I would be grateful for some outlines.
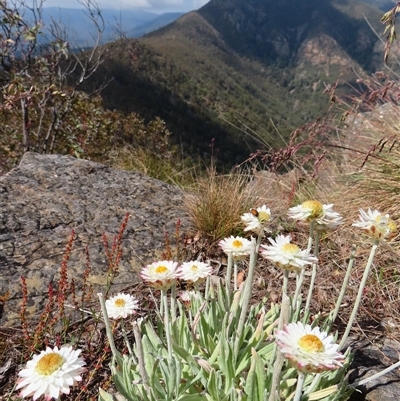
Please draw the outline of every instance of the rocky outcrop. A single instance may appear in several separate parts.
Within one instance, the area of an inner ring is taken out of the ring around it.
[[[352,339],[350,345],[354,353],[354,360],[348,374],[348,378],[351,383],[357,382],[368,379],[399,361],[400,345],[398,341],[388,337],[373,343],[364,338],[358,339]],[[363,385],[357,387],[357,389],[352,395],[349,401],[390,401],[400,399],[400,377],[398,369],[395,369],[390,372]]]
[[[316,37],[312,37],[304,41],[303,42],[298,51],[298,58],[299,68],[309,64],[323,69],[324,68],[328,69],[334,66],[338,67],[340,74],[349,74],[350,69],[355,69],[358,71],[362,71],[362,69],[339,45],[333,38],[325,34],[322,34]],[[324,51],[324,49],[332,49],[328,52]],[[329,72],[325,75],[329,76]]]
[[[29,294],[28,319],[33,319],[46,303],[48,283],[58,283],[58,274],[71,231],[75,232],[75,238],[68,263],[68,275],[75,280],[78,289],[86,266],[85,250],[87,246],[92,268],[88,280],[93,286],[93,291],[103,291],[107,283],[108,260],[103,245],[103,233],[111,243],[118,233],[126,214],[130,216],[121,239],[122,257],[114,283],[113,290],[128,287],[137,280],[137,272],[143,266],[160,257],[165,247],[165,233],[174,234],[179,219],[183,230],[188,228],[187,218],[183,212],[183,195],[179,189],[141,174],[113,169],[101,164],[66,156],[26,153],[19,166],[0,178],[0,296],[8,295],[0,321],[0,326],[19,325],[19,311],[22,297],[20,276],[25,276]]]

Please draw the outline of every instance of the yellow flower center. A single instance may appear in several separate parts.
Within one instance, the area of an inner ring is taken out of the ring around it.
[[[115,306],[120,307],[124,307],[126,305],[125,300],[124,300],[120,298],[119,298],[115,300]]]
[[[379,238],[383,236],[386,236],[386,238],[391,239],[396,235],[397,231],[397,225],[392,219],[386,218],[384,220],[382,215],[379,215],[375,217],[375,221],[377,224],[377,228],[376,226],[372,226],[369,228],[369,232],[375,237]]]
[[[310,218],[318,218],[322,216],[323,214],[323,206],[321,202],[314,200],[307,200],[309,201],[305,201],[302,205],[303,208],[310,209],[311,211]]]
[[[196,265],[192,265],[191,268],[192,271],[196,272],[198,270],[198,266]]]
[[[388,223],[388,227],[391,233],[395,234],[397,231],[397,226],[395,222],[393,220],[389,219]]]
[[[63,365],[64,361],[64,359],[60,354],[56,353],[50,353],[41,357],[39,361],[38,361],[36,365],[35,370],[38,374],[45,376],[49,376],[51,375]]]
[[[156,273],[158,274],[162,274],[168,271],[168,268],[165,266],[158,266],[155,270]]]
[[[258,214],[258,218],[260,222],[265,222],[269,220],[270,216],[270,214],[268,214],[268,213],[264,211],[260,211]]]
[[[298,345],[304,350],[311,353],[319,353],[324,351],[324,346],[322,342],[316,335],[310,334],[306,334],[298,341]]]
[[[244,245],[243,244],[240,240],[235,239],[237,240],[235,240],[232,242],[232,246],[235,248],[240,248]]]
[[[282,245],[281,249],[284,253],[285,252],[292,254],[295,254],[299,252],[300,250],[298,246],[294,244],[289,243],[285,243],[287,244]]]

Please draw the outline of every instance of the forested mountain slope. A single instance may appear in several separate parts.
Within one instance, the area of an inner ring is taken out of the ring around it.
[[[242,132],[254,130],[272,146],[280,146],[292,129],[325,113],[328,107],[328,98],[323,93],[325,86],[338,80],[355,84],[357,77],[369,74],[382,66],[382,45],[367,23],[366,18],[382,33],[384,28],[379,23],[382,12],[362,2],[353,0],[279,0],[212,0],[200,10],[186,14],[171,24],[135,41],[126,41],[123,47],[102,70],[102,74],[115,78],[103,93],[105,104],[110,107],[128,111],[137,111],[147,118],[159,116],[166,121],[177,142],[189,153],[208,152],[210,141],[215,137],[215,147],[221,150],[219,155],[225,162],[234,163],[240,161],[260,145]]]

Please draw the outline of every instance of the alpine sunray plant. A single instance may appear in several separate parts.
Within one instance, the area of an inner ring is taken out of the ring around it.
[[[192,276],[191,262],[178,268],[173,261],[156,262],[151,266],[158,271],[156,280],[148,280],[151,275],[146,267],[142,272],[142,277],[162,292],[160,312],[154,320],[150,316],[141,321],[133,321],[135,342],[124,356],[116,349],[107,316],[104,299],[99,296],[114,357],[111,367],[112,377],[121,397],[129,401],[177,400],[182,401],[208,400],[213,401],[276,401],[284,399],[299,401],[303,399],[333,401],[346,400],[356,386],[346,383],[345,375],[352,358],[350,349],[342,351],[359,306],[357,298],[346,332],[337,344],[338,333],[331,332],[353,266],[351,262],[335,309],[324,319],[320,314],[310,317],[308,296],[306,302],[302,298],[303,272],[311,266],[312,276],[308,293],[312,294],[317,269],[320,231],[337,228],[342,217],[331,209],[333,205],[323,205],[317,201],[309,201],[289,211],[289,216],[310,225],[310,234],[307,249],[303,251],[287,237],[281,235],[268,239],[270,245],[261,244],[266,228],[253,227],[259,238],[249,240],[239,237],[232,237],[219,242],[229,257],[225,282],[210,279],[211,270],[204,265],[197,264]],[[281,304],[269,303],[268,298],[256,303],[251,303],[253,279],[260,246],[263,256],[284,270],[284,283]],[[372,234],[374,244],[365,270],[368,274],[376,248],[381,240],[393,236],[396,228],[388,216],[374,212],[360,213],[362,221],[353,225],[370,233],[370,219],[376,220],[382,235],[378,238]],[[238,287],[231,283],[234,251],[244,245],[246,251],[237,256],[248,261],[247,280]],[[198,271],[206,281],[204,287],[188,292],[180,299],[175,296],[175,283],[183,278],[193,282]],[[295,294],[288,293],[289,271],[296,272]],[[116,397],[100,389],[99,401],[111,401]],[[250,217],[244,215],[243,222],[249,227]],[[361,295],[365,284],[364,279],[359,288]],[[169,302],[167,291],[171,287]]]

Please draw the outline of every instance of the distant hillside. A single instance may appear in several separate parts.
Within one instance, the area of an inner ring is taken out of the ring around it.
[[[105,66],[101,73],[116,78],[103,93],[105,103],[108,107],[137,112],[148,118],[159,116],[166,121],[176,140],[186,151],[196,153],[209,152],[209,144],[213,137],[222,158],[232,164],[242,160],[252,151],[262,146],[252,138],[254,130],[272,146],[281,146],[291,130],[325,113],[328,106],[328,97],[322,94],[326,86],[340,79],[356,85],[358,76],[366,76],[382,66],[382,46],[366,22],[364,16],[382,33],[383,29],[379,22],[382,12],[362,2],[353,0],[246,0],[212,0],[198,11],[186,14],[172,23],[135,41],[127,41],[123,52],[114,55],[114,59]]]
[[[102,44],[115,39],[120,33],[124,33],[128,37],[137,37],[166,25],[182,15],[182,13],[168,13],[159,15],[154,13],[140,10],[127,10],[125,9],[121,11],[105,9],[101,11],[101,16],[104,21],[104,30]],[[87,14],[84,9],[61,8],[55,7],[45,7],[42,14],[45,27],[49,27],[53,21],[65,29],[69,42],[74,46],[88,47],[93,45],[93,39],[97,33],[94,25]]]
[[[126,33],[126,37],[137,38],[144,35],[163,27],[174,21],[183,15],[183,13],[165,13],[148,22],[140,25],[131,30]]]

